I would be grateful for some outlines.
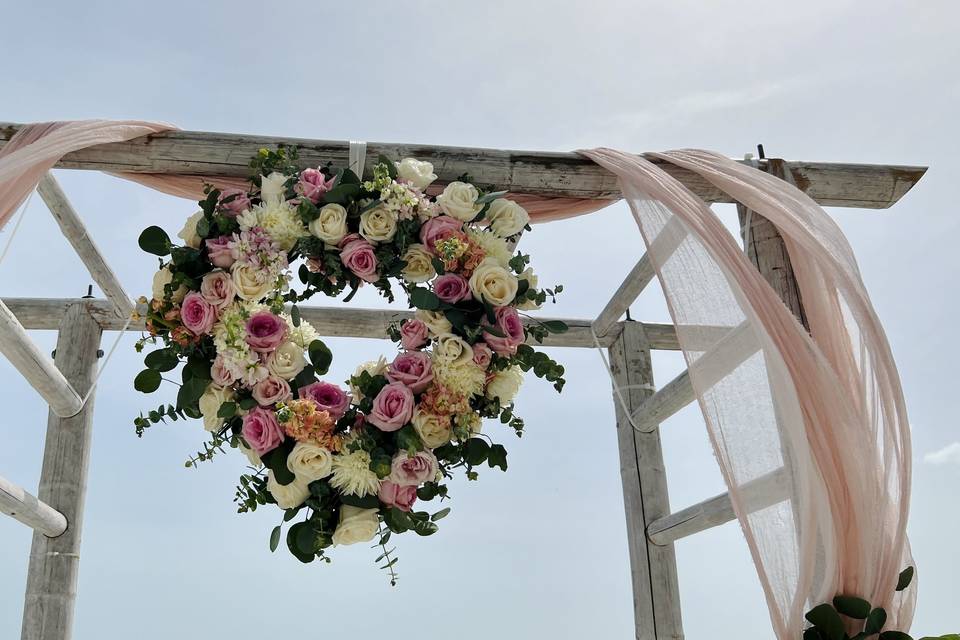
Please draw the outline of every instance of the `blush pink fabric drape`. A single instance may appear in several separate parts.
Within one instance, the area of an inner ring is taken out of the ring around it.
[[[762,172],[706,151],[677,151],[654,155],[696,172],[779,227],[790,254],[810,326],[809,335],[744,256],[737,243],[706,204],[668,174],[643,158],[605,148],[580,152],[617,175],[658,274],[718,460],[763,586],[775,632],[779,640],[796,640],[802,635],[804,610],[841,592],[863,596],[890,612],[890,628],[909,629],[916,587],[894,596],[897,573],[911,561],[905,530],[909,502],[910,439],[902,390],[889,345],[862,282],[852,252],[841,231],[818,205],[797,189]],[[103,120],[26,125],[0,152],[0,229],[48,169],[70,151],[169,130],[172,125],[134,121],[114,122]],[[593,212],[610,202],[511,194],[538,223]],[[121,173],[114,174],[175,196],[200,199],[204,177]],[[221,188],[247,186],[244,180],[204,178]],[[769,477],[784,493],[773,500],[764,499]],[[726,328],[726,337],[718,339],[717,327]]]
[[[864,287],[851,249],[839,228],[814,201],[788,183],[714,153],[694,150],[652,154],[696,173],[775,224],[784,236],[811,329],[810,335],[775,294],[710,208],[671,176],[642,158],[606,148],[581,152],[616,175],[644,239],[667,300],[716,455],[765,592],[775,632],[780,640],[795,640],[802,635],[804,611],[838,593],[862,596],[889,611],[889,628],[908,630],[912,617],[916,586],[899,595],[894,591],[899,571],[912,562],[905,534],[910,490],[910,435],[900,381],[886,337]],[[780,477],[787,491],[771,506],[757,497],[756,485],[771,477]],[[705,339],[701,326],[725,326],[740,348],[723,347],[731,341]]]

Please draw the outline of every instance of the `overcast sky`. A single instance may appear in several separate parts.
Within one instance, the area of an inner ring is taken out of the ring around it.
[[[956,203],[960,46],[954,33],[960,12],[952,2],[527,2],[180,2],[21,2],[4,4],[2,119],[19,122],[97,117],[164,120],[189,129],[311,137],[562,151],[602,144],[637,152],[696,146],[739,157],[762,141],[769,155],[790,159],[930,165],[920,184],[890,211],[830,210],[849,237],[898,361],[913,425],[915,464],[911,533],[920,583],[916,636],[959,630],[956,595],[960,434],[957,427],[958,218]],[[140,640],[184,638],[324,637],[330,633],[411,639],[444,633],[466,640],[495,637],[628,638],[633,628],[629,570],[610,385],[597,352],[580,348],[551,352],[567,366],[569,384],[560,397],[544,382],[529,379],[517,404],[528,425],[522,441],[500,432],[510,451],[510,472],[484,472],[478,483],[454,482],[452,512],[434,538],[397,537],[401,581],[394,590],[373,563],[376,552],[360,547],[337,549],[333,565],[302,565],[285,552],[270,554],[267,542],[278,511],[237,516],[231,498],[244,461],[233,455],[193,472],[182,465],[204,435],[198,422],[156,428],[138,441],[131,422],[138,411],[159,403],[132,390],[131,380],[140,367],[131,335],[124,338],[98,389],[75,640],[135,636]],[[563,283],[566,291],[550,315],[593,318],[642,252],[642,240],[620,204],[589,217],[537,227],[523,241],[544,284]],[[764,601],[739,528],[733,522],[676,545],[686,637],[772,638]],[[101,174],[60,171],[57,176],[131,295],[147,294],[155,261],[135,248],[140,229],[154,223],[176,232],[193,205]],[[84,294],[89,277],[36,198],[0,272],[0,296],[71,297]],[[46,411],[40,397],[1,359],[0,475],[34,490],[39,477]],[[689,407],[662,426],[671,504],[680,509],[724,490],[696,407]],[[31,533],[5,517],[0,520],[0,638],[18,637]],[[386,341],[332,340],[334,380],[343,380],[357,363],[393,349]],[[655,285],[632,308],[635,319],[667,321]],[[677,353],[655,355],[656,378],[661,385],[681,370]],[[356,298],[356,306],[382,306],[367,290]],[[33,334],[45,350],[55,343],[53,331]]]

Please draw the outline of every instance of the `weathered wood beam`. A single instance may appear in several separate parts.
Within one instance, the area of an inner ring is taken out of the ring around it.
[[[124,172],[216,176],[248,176],[248,161],[261,148],[285,144],[299,147],[299,161],[302,166],[316,166],[332,162],[338,166],[347,166],[349,142],[191,131],[172,131],[142,137],[126,142],[103,145],[67,154],[56,166],[63,168]],[[578,154],[387,143],[367,143],[366,166],[371,169],[380,153],[395,158],[410,156],[432,162],[441,182],[449,182],[468,172],[478,184],[490,184],[513,192],[548,196],[601,199],[620,198],[620,191],[615,176]],[[886,208],[898,201],[924,174],[926,167],[809,162],[790,162],[789,167],[796,184],[822,205],[847,207]],[[649,159],[672,175],[707,202],[732,202],[729,197],[694,173],[657,159]],[[22,125],[13,123],[0,123],[0,149]]]
[[[67,529],[67,520],[63,514],[51,507],[20,487],[0,476],[0,513],[6,514],[23,523],[45,536],[54,537],[61,535]]]
[[[390,324],[413,316],[410,311],[403,310],[359,309],[328,307],[300,307],[302,317],[313,325],[322,336],[387,339],[387,328]],[[56,330],[67,309],[72,305],[80,302],[85,304],[90,314],[100,325],[103,330],[122,330],[126,321],[114,313],[112,303],[101,299],[41,298],[0,298],[27,330]],[[570,328],[567,333],[547,336],[544,346],[595,348],[590,331],[590,320],[564,319]],[[673,324],[642,323],[652,349],[678,350],[679,346]],[[619,334],[623,323],[618,323],[616,327],[600,339],[601,346],[609,347]],[[131,323],[127,330],[140,332],[144,327],[142,319]]]
[[[49,414],[38,493],[38,498],[64,514],[70,526],[61,535],[53,539],[35,532],[32,542],[25,595],[21,640],[67,640],[71,637],[79,567],[83,516],[92,438],[93,400],[92,396],[79,413],[69,418],[62,418],[53,413]],[[86,393],[94,382],[102,329],[81,304],[74,304],[63,317],[57,344],[56,364],[71,383],[82,393]]]
[[[0,351],[44,399],[58,416],[69,416],[74,415],[83,407],[81,398],[50,358],[40,351],[12,311],[0,299]]]
[[[74,249],[89,272],[92,278],[115,307],[118,315],[126,319],[134,309],[134,304],[124,290],[119,280],[88,233],[85,226],[54,177],[49,172],[39,181],[38,192],[57,222],[63,234]]]
[[[724,493],[651,522],[647,529],[647,534],[650,541],[658,545],[667,545],[680,539],[736,519],[729,493]],[[743,498],[745,513],[751,513],[778,504],[789,497],[789,489],[783,469],[779,469],[743,484],[740,488]]]

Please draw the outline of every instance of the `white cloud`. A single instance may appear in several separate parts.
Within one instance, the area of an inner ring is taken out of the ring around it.
[[[925,454],[923,458],[923,462],[935,465],[952,464],[960,464],[960,442],[954,442],[938,450]]]

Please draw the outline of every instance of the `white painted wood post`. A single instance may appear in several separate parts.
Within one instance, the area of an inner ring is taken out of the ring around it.
[[[40,533],[34,533],[28,571],[21,640],[70,640],[72,631],[79,564],[82,520],[92,433],[93,395],[74,417],[61,418],[51,411],[49,415],[38,498],[67,517],[67,530],[59,537],[49,538]],[[68,309],[60,326],[55,363],[76,390],[84,395],[92,384],[96,371],[102,329],[87,311],[85,303],[79,301]]]
[[[676,562],[673,544],[655,545],[647,539],[646,530],[649,523],[670,514],[665,471],[658,428],[646,433],[634,430],[615,395],[620,463],[627,527],[635,619],[635,635],[638,640],[679,640],[683,638]],[[610,348],[610,360],[615,382],[621,389],[629,412],[636,411],[653,393],[653,379],[649,345],[640,322],[623,322],[623,331]]]

